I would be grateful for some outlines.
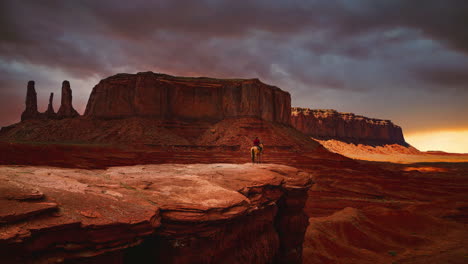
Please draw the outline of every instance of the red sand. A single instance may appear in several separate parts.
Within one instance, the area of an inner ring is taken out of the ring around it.
[[[388,163],[359,162],[330,153],[321,148],[311,152],[295,152],[283,150],[266,151],[264,158],[265,162],[284,164],[304,169],[312,173],[316,183],[310,191],[306,209],[311,220],[304,243],[304,263],[466,263],[468,244],[468,230],[465,226],[468,222],[468,163],[443,163],[403,165]],[[130,150],[113,147],[90,146],[36,145],[0,143],[0,164],[37,165],[82,168],[101,168],[111,166],[156,163],[212,163],[225,162],[244,163],[250,160],[248,151],[233,151],[220,148],[209,150],[198,148],[186,148]]]
[[[353,159],[362,160],[386,162],[403,163],[407,164],[421,162],[468,162],[468,154],[463,154],[439,152],[422,152],[411,146],[404,146],[397,144],[386,144],[374,146],[363,144],[354,144],[332,139],[333,140],[316,140],[330,151],[336,153],[340,154]]]

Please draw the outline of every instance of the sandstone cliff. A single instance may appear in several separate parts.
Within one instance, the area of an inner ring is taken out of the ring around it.
[[[177,77],[149,72],[143,72],[136,74],[118,74],[103,80],[94,87],[87,105],[85,113],[85,117],[108,119],[132,117],[149,117],[164,120],[219,121],[225,118],[234,117],[257,117],[267,121],[272,121],[289,125],[290,119],[290,94],[276,87],[267,85],[256,79],[225,79]]]
[[[302,263],[302,245],[308,222],[304,210],[308,190],[312,184],[311,174],[287,166],[268,164],[257,165],[213,164],[206,165],[200,164],[184,165],[168,164],[116,167],[105,170],[87,170],[35,167],[1,166],[0,172],[0,251],[3,263],[177,263]]]
[[[351,113],[341,113],[334,110],[318,110],[294,107],[292,109],[291,122],[292,126],[309,136],[320,139],[335,139],[353,142],[367,142],[371,144],[398,144],[407,145],[404,139],[401,127],[394,124],[389,120],[384,120],[369,118]]]

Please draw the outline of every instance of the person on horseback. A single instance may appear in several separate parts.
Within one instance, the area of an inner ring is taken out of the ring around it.
[[[256,137],[253,142],[253,145],[257,147],[260,151],[261,153],[263,149],[262,148],[260,140],[259,141],[258,137]]]
[[[263,145],[258,138],[259,137],[256,137],[253,142],[253,144],[254,146],[250,148],[251,157],[252,159],[252,163],[261,163],[261,158],[263,150]]]

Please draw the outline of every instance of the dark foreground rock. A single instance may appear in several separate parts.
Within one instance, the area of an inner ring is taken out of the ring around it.
[[[308,190],[312,183],[310,174],[287,166],[267,164],[257,165],[211,164],[179,165],[146,165],[126,167],[116,167],[105,170],[87,170],[32,167],[4,166],[0,167],[0,251],[3,263],[18,263],[27,262],[40,263],[82,261],[89,263],[270,263],[302,263],[302,245],[308,222],[303,210]]]

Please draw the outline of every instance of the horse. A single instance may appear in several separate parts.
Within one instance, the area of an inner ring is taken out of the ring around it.
[[[260,163],[261,161],[261,157],[263,150],[263,144],[258,145],[260,146],[254,146],[250,148],[252,163]]]

